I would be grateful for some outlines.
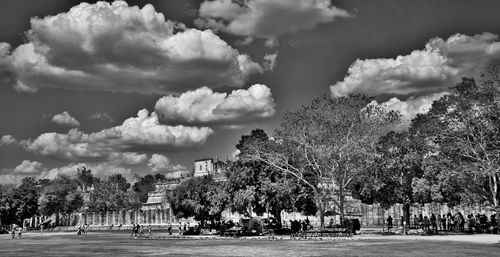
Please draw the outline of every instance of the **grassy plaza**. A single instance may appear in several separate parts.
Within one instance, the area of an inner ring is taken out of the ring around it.
[[[10,235],[0,235],[1,256],[289,256],[433,256],[498,256],[500,249],[500,235],[449,235],[427,236],[385,236],[373,234],[362,234],[351,239],[327,240],[291,240],[286,236],[271,241],[264,238],[224,239],[217,237],[192,237],[188,239],[164,239],[168,235],[161,233],[154,233],[152,239],[134,239],[125,231],[121,232],[94,232],[79,236],[72,232],[49,232],[42,235],[32,232],[24,233],[22,239],[12,239]]]

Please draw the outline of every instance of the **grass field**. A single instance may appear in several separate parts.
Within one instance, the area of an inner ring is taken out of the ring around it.
[[[38,233],[31,232],[23,234],[23,239],[11,239],[10,235],[0,235],[0,256],[201,256],[284,256],[288,257],[297,256],[500,256],[500,235],[463,235],[422,237],[424,236],[391,236],[369,235],[356,236],[353,240],[305,241],[290,240],[286,238],[274,241],[250,239],[133,239],[126,232],[93,232],[86,235],[78,236],[73,233],[46,233],[42,236]],[[153,236],[163,236],[163,234],[156,234]]]

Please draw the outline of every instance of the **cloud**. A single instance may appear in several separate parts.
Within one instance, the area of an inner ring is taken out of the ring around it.
[[[276,37],[271,37],[267,39],[266,40],[264,44],[266,47],[271,48],[277,47],[279,44],[279,43]]]
[[[240,53],[211,31],[186,28],[184,24],[164,19],[164,15],[156,11],[152,5],[146,4],[142,9],[136,6],[129,6],[123,1],[116,1],[112,3],[98,2],[94,4],[82,3],[71,8],[68,12],[42,18],[35,17],[30,20],[31,28],[27,33],[27,42],[13,49],[6,43],[0,43],[0,71],[8,71],[15,75],[14,87],[17,91],[34,92],[40,88],[56,88],[76,90],[98,90],[114,92],[132,92],[144,94],[164,94],[183,91],[203,86],[214,88],[222,86],[242,87],[249,75],[263,70],[246,55]]]
[[[108,113],[104,112],[97,112],[93,114],[88,118],[90,119],[101,120],[110,122],[114,122],[115,121],[113,117],[111,117]]]
[[[446,92],[442,92],[438,93],[416,97],[411,97],[403,101],[396,97],[394,97],[387,101],[382,103],[377,103],[375,100],[371,103],[377,105],[382,106],[388,110],[393,111],[398,111],[402,116],[402,122],[399,126],[403,128],[408,128],[412,119],[416,117],[417,114],[423,114],[428,112],[432,106],[433,101],[440,99],[443,96],[449,94]]]
[[[39,162],[35,161],[23,160],[21,164],[14,168],[13,173],[18,174],[27,174],[25,175],[34,174],[39,174],[43,169],[43,164]]]
[[[21,184],[21,180],[25,177],[25,175],[13,174],[4,174],[0,175],[0,184],[12,184],[16,185]]]
[[[217,93],[206,87],[184,93],[177,97],[172,95],[166,96],[159,99],[155,106],[155,111],[160,115],[162,119],[168,122],[201,123],[219,123],[232,125],[234,123],[249,122],[270,117],[274,115],[275,111],[275,104],[270,90],[266,85],[256,84],[246,90],[242,89],[233,91],[229,94],[225,93]]]
[[[138,112],[137,117],[132,117],[125,120],[121,125],[88,134],[76,129],[71,129],[65,134],[51,132],[42,134],[35,139],[21,140],[20,144],[28,151],[37,154],[54,158],[72,161],[95,161],[110,160],[118,158],[139,160],[145,157],[126,153],[161,150],[178,150],[201,145],[214,131],[207,127],[189,127],[180,125],[176,126],[163,125],[159,123],[158,118],[155,112],[150,113],[144,109]]]
[[[183,166],[178,164],[174,165],[169,158],[163,155],[159,154],[153,154],[149,160],[148,162],[148,166],[151,167],[151,172],[156,173],[166,173],[166,177],[172,178],[175,177],[188,176],[189,172],[186,167]]]
[[[76,175],[78,169],[85,167],[88,169],[92,170],[93,175],[98,177],[107,176],[115,174],[120,174],[130,178],[132,173],[131,169],[122,166],[118,166],[112,163],[106,162],[101,163],[71,163],[65,166],[43,171],[38,177],[41,179],[53,179],[60,175],[72,176]]]
[[[277,0],[273,1],[263,0],[234,1],[228,0],[216,0],[214,1],[205,1],[200,5],[199,12],[199,17],[195,22],[199,27],[219,30],[236,35],[245,36],[251,36],[265,38],[272,38],[290,32],[295,32],[302,29],[314,29],[318,24],[331,22],[338,17],[351,17],[348,12],[332,5],[330,0]]]
[[[484,33],[472,36],[456,34],[445,40],[438,38],[434,38],[428,41],[424,50],[415,50],[407,55],[401,55],[393,59],[373,59],[357,60],[348,68],[348,74],[343,80],[331,86],[330,89],[333,96],[344,96],[349,94],[362,93],[373,96],[383,94],[394,95],[427,94],[431,92],[437,92],[446,90],[457,82],[462,76],[479,76],[479,68],[486,62],[500,57],[500,43],[497,35],[489,33]]]
[[[0,138],[0,146],[5,145],[13,145],[17,144],[17,140],[11,135],[5,135]]]
[[[51,120],[52,122],[60,125],[64,125],[73,127],[77,127],[80,126],[80,122],[79,122],[66,111],[62,112],[64,113],[57,114],[53,116]]]
[[[272,54],[267,54],[264,56],[264,60],[263,67],[266,71],[267,70],[273,71],[276,65],[276,59],[278,55],[278,52],[276,52]]]

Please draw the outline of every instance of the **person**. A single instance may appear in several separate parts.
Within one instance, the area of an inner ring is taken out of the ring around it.
[[[136,223],[134,223],[136,222],[132,223],[132,231],[130,236],[133,236],[135,231]]]
[[[16,227],[18,225],[13,224],[12,227],[11,231],[12,233],[12,239],[15,239]]]
[[[82,227],[80,224],[77,229],[77,235],[81,235],[82,233]]]
[[[139,234],[141,237],[144,236],[144,231],[143,230],[144,226],[143,225],[139,225],[138,223],[139,230]]]
[[[120,230],[122,226],[122,224],[120,223],[117,230]]]
[[[392,228],[393,226],[393,219],[390,214],[387,219],[387,225],[388,231],[389,233]]]
[[[111,224],[109,228],[109,230],[112,230],[114,226],[114,224]]]
[[[304,221],[302,223],[302,229],[303,237],[306,238],[307,238],[307,232],[306,234],[307,228],[307,223],[308,222]]]
[[[167,229],[169,235],[172,235],[172,225],[170,222]]]
[[[429,231],[429,223],[430,225],[429,218],[426,216],[424,216],[423,223],[423,228],[426,233],[430,232]]]
[[[331,228],[335,227],[334,226],[334,221],[332,217],[329,222],[329,223],[328,227]]]
[[[179,235],[182,235],[182,224],[183,223],[179,222],[178,230],[179,232],[178,231]]]
[[[445,231],[447,230],[446,225],[446,218],[445,214],[442,214],[440,221],[441,221],[442,230]]]
[[[40,230],[41,236],[43,236],[43,232],[44,226],[42,223],[40,226]]]
[[[435,215],[433,214],[435,213],[432,213],[430,219],[430,226],[431,226],[433,231],[437,232],[437,225],[436,221],[437,219]]]
[[[149,236],[150,238],[152,235],[152,227],[150,224],[148,228]]]
[[[418,228],[420,224],[420,220],[415,213],[413,220],[414,218],[413,228]]]

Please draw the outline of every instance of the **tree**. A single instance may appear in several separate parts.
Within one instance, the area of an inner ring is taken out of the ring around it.
[[[416,201],[414,194],[414,180],[423,176],[422,162],[425,151],[417,138],[413,137],[407,132],[391,132],[381,137],[376,147],[377,151],[377,156],[372,167],[361,174],[356,181],[355,191],[362,200],[366,202],[379,202],[383,208],[388,208],[396,203],[403,203],[403,215],[406,221],[409,222],[410,210],[410,205]],[[428,198],[417,198],[423,203],[428,201]]]
[[[271,166],[260,160],[254,160],[247,157],[253,155],[251,144],[265,144],[269,142],[267,134],[261,129],[253,129],[249,135],[243,135],[236,147],[239,151],[239,160],[231,165],[227,175],[227,179],[223,186],[227,194],[228,205],[232,211],[249,216],[254,212],[258,215],[265,213],[272,214],[276,217],[279,223],[281,223],[281,211],[302,211],[302,207],[310,207],[310,205],[295,204],[298,199],[300,193],[300,200],[310,199],[304,198],[300,189],[299,182],[288,175],[278,172]]]
[[[150,174],[147,175],[143,177],[137,176],[136,175],[137,182],[135,182],[132,188],[133,190],[138,196],[141,203],[145,203],[147,201],[148,197],[148,193],[154,190],[155,186],[158,181],[165,180],[165,176],[161,174],[155,174],[154,176]]]
[[[482,187],[468,192],[476,195],[465,199],[469,200],[476,199],[480,202],[488,202],[498,206],[500,170],[500,94],[497,75],[493,75],[490,79],[485,79],[481,85],[477,85],[475,80],[465,78],[453,88],[453,93],[434,102],[432,107],[428,113],[417,117],[420,125],[413,128],[418,133],[425,136],[434,150],[434,154],[442,160],[450,160],[454,167],[466,173],[462,183],[469,186],[471,178],[475,178],[478,185],[483,184],[477,178],[486,182],[484,191]],[[431,131],[429,127],[437,128]]]
[[[0,218],[1,224],[7,224],[16,223],[15,206],[13,194],[15,187],[16,186],[9,184],[5,185],[0,185]]]
[[[140,203],[138,199],[136,199],[135,194],[130,188],[130,183],[127,182],[126,178],[119,174],[114,174],[102,179],[94,179],[94,189],[90,195],[89,209],[92,210],[105,212],[109,210],[114,210],[116,211],[124,209],[136,209]]]
[[[74,212],[81,208],[83,205],[83,197],[77,189],[79,183],[69,177],[60,175],[53,180],[47,185],[43,188],[40,196],[38,200],[39,207],[42,214],[47,215],[56,214],[56,223],[60,222],[59,221],[59,215],[61,214],[65,216]]]
[[[214,209],[210,207],[214,205],[211,201],[210,195],[217,191],[217,187],[213,180],[210,176],[206,176],[202,177],[194,177],[183,181],[174,189],[169,197],[169,201],[171,205],[173,213],[180,218],[185,218],[194,217],[194,219],[200,221],[202,228],[206,220],[219,220],[222,210],[219,212],[213,212]]]
[[[304,106],[294,112],[289,112],[284,115],[281,125],[275,132],[272,140],[266,143],[251,143],[247,160],[259,160],[269,165],[278,172],[295,179],[310,188],[320,217],[321,227],[324,227],[324,213],[332,204],[339,208],[341,215],[344,216],[345,190],[349,190],[357,173],[363,170],[372,163],[375,156],[374,147],[380,136],[386,133],[391,125],[399,121],[399,115],[393,112],[387,112],[384,108],[370,103],[371,99],[360,95],[336,98],[325,95],[319,98],[314,99],[310,105]]]
[[[84,191],[88,189],[87,188],[93,185],[95,179],[93,175],[91,170],[86,168],[85,166],[81,167],[83,168],[77,169],[76,178],[77,181],[80,186]]]

